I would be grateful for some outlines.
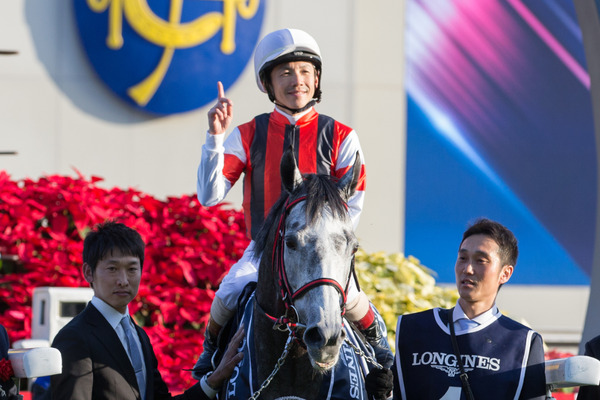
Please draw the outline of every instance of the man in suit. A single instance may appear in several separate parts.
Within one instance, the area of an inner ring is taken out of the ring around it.
[[[578,400],[600,400],[600,386],[583,386],[579,388],[579,393],[577,397]],[[600,336],[598,336],[585,343],[585,355],[588,356],[593,357],[600,360]]]
[[[180,399],[206,399],[215,398],[216,390],[231,374],[235,366],[243,358],[234,349],[230,350],[215,372],[194,385],[178,396],[171,395],[157,367],[158,363],[148,336],[129,316],[128,304],[137,294],[141,279],[145,245],[138,232],[120,223],[108,222],[99,225],[85,237],[83,253],[83,275],[94,291],[93,299],[84,310],[59,331],[51,345],[61,351],[63,363],[62,374],[51,377],[51,389],[52,399],[103,400],[146,400],[175,398]],[[236,349],[242,335],[238,331],[238,336],[231,341]]]
[[[9,341],[7,332],[4,326],[0,324],[0,400],[10,400],[17,399],[18,392],[15,384],[12,378],[13,374],[12,367],[8,359]]]

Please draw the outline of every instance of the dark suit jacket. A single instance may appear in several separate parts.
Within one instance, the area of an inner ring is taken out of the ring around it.
[[[133,367],[124,348],[115,331],[97,309],[90,302],[84,310],[59,331],[51,345],[61,351],[63,365],[62,374],[51,376],[51,398],[57,400],[69,399],[80,400],[140,400],[140,395],[138,385]],[[198,384],[194,385],[181,395],[172,397],[157,368],[158,363],[148,336],[143,329],[136,325],[136,329],[142,346],[147,374],[146,381],[146,400],[177,399],[208,399]]]
[[[8,359],[9,340],[7,332],[4,326],[0,324],[0,359]]]
[[[11,377],[7,381],[0,381],[0,399],[9,399],[16,398],[17,393],[17,389]],[[4,326],[0,324],[0,360],[4,359],[8,360],[8,350],[10,345],[8,335],[6,330]]]
[[[577,399],[580,400],[600,400],[600,386],[583,386],[579,388],[579,393]],[[600,360],[600,335],[585,343],[585,355],[596,358]]]

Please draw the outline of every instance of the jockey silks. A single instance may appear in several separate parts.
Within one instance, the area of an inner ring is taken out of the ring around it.
[[[248,233],[252,238],[257,233],[270,209],[281,194],[280,163],[283,152],[289,145],[293,145],[300,173],[311,173],[326,174],[340,177],[352,167],[356,154],[361,148],[355,131],[327,116],[319,114],[312,108],[293,124],[278,110],[257,116],[251,121],[239,126],[230,134],[225,143],[223,175],[227,182],[226,191],[237,181],[244,171],[243,206]],[[349,202],[350,214],[355,226],[362,207],[365,184],[365,173],[363,164],[356,195]],[[220,193],[204,203],[208,205],[216,204],[224,194]],[[209,176],[219,173],[218,168],[213,171],[208,170],[204,175]],[[202,175],[199,170],[199,183]],[[199,185],[199,192],[204,189]],[[213,168],[217,167],[213,162]]]
[[[544,395],[545,384],[543,347],[540,335],[498,312],[495,317],[480,326],[465,331],[457,330],[456,337],[461,357],[475,399],[496,400],[531,398]],[[401,316],[398,321],[396,336],[396,355],[393,369],[395,381],[394,399],[450,399],[455,400],[464,399],[457,357],[453,349],[449,330],[447,325],[449,310],[436,308],[432,310]]]

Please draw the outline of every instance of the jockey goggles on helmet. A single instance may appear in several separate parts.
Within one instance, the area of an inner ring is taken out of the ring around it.
[[[259,43],[255,51],[254,60],[255,73],[257,85],[260,90],[268,94],[271,101],[275,103],[275,98],[272,90],[270,86],[270,75],[271,71],[276,65],[287,62],[300,61],[307,61],[312,63],[316,70],[316,74],[320,79],[322,67],[320,48],[313,37],[304,31],[296,29],[282,29],[270,33],[263,38]],[[321,100],[321,91],[320,86],[315,88],[314,98],[305,109],[310,107]],[[267,88],[263,83],[267,84]]]

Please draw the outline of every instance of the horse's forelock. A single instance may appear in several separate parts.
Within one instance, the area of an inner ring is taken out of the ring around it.
[[[325,206],[329,206],[333,216],[339,219],[343,219],[347,214],[346,204],[340,195],[340,192],[333,177],[326,175],[310,175],[305,178],[306,206],[306,210],[307,220],[310,224],[314,223],[317,217],[321,215]]]

